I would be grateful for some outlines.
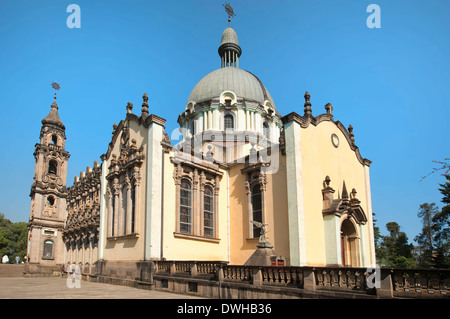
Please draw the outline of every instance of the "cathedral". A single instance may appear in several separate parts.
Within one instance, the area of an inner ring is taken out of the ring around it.
[[[85,273],[98,264],[111,267],[120,262],[136,263],[154,260],[176,260],[217,261],[235,265],[252,264],[290,266],[336,266],[371,267],[376,265],[369,170],[371,161],[361,156],[351,125],[347,127],[333,117],[333,106],[329,103],[319,110],[312,107],[310,94],[305,92],[303,113],[280,114],[269,91],[255,74],[242,68],[239,62],[242,52],[236,31],[229,26],[223,31],[218,50],[218,68],[203,77],[193,88],[177,119],[179,131],[165,132],[165,119],[149,112],[148,95],[144,93],[139,112],[129,101],[124,110],[125,117],[113,125],[112,139],[100,158],[74,179],[72,186],[66,187],[69,154],[65,149],[65,127],[58,114],[56,96],[48,116],[43,119],[39,142],[35,148],[35,174],[31,192],[28,256],[29,263],[44,266],[78,264]],[[313,115],[313,109],[322,114]]]

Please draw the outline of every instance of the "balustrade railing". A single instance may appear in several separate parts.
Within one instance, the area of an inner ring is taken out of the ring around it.
[[[303,286],[303,272],[301,268],[297,267],[261,267],[262,276],[263,284],[275,285],[296,286]]]
[[[326,289],[330,288],[333,289],[337,288],[347,290],[366,291],[368,286],[367,283],[367,278],[370,274],[368,273],[366,268],[347,268],[343,267],[341,268],[317,267],[313,268],[315,274],[316,282],[316,287],[319,289]]]
[[[450,270],[436,269],[400,269],[376,268],[376,275],[371,268],[337,267],[288,267],[280,266],[262,267],[238,265],[227,265],[222,262],[200,261],[155,261],[155,274],[167,274],[181,276],[185,276],[189,278],[200,278],[204,275],[209,275],[211,279],[222,282],[239,283],[260,286],[281,286],[314,290],[331,290],[345,292],[376,294],[381,298],[404,297],[435,297],[439,296],[450,297]]]
[[[236,265],[228,265],[222,267],[223,273],[223,279],[225,280],[239,282],[248,282],[248,283],[252,282],[253,271],[252,267]]]
[[[450,295],[450,270],[436,269],[391,269],[391,273],[394,295],[399,294],[403,295],[414,294],[435,294]]]

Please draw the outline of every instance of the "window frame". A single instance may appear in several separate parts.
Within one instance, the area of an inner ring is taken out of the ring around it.
[[[216,221],[215,212],[215,208],[214,191],[212,186],[206,185],[204,189],[203,198],[203,236],[210,238],[215,238],[215,219]],[[209,210],[206,209],[207,204],[209,206]],[[207,216],[208,215],[211,217],[207,218]]]
[[[251,190],[251,201],[252,217],[252,221],[263,223],[263,215],[262,196],[262,192],[261,187],[259,183],[252,185]],[[260,229],[256,225],[252,224],[252,230],[251,234],[252,238],[259,238],[260,234]],[[255,218],[255,213],[258,213],[258,219]],[[258,193],[254,192],[257,187],[258,189]],[[255,202],[255,198],[257,198],[259,202]],[[254,209],[256,205],[257,209]],[[254,204],[259,204],[257,205]]]
[[[225,113],[223,117],[223,127],[225,131],[228,130],[235,130],[235,119],[233,115],[234,114],[229,113]],[[227,127],[227,119],[231,119],[231,127]]]
[[[179,203],[179,221],[178,219],[179,227],[179,232],[183,234],[192,234],[193,230],[193,209],[192,205],[193,201],[192,194],[192,182],[184,177],[181,181],[179,193],[180,198]],[[189,188],[183,188],[183,183],[189,186]],[[187,200],[187,204],[183,204],[183,198]],[[183,221],[183,216],[186,216],[187,221]],[[187,196],[183,196],[183,192],[187,192]],[[183,213],[183,208],[185,209],[186,213]],[[184,227],[188,227],[185,230]]]
[[[54,259],[54,243],[53,241],[49,239],[45,239],[43,243],[43,247],[42,256],[43,259]],[[46,250],[48,250],[49,244],[51,245],[50,252],[50,256],[46,256]]]

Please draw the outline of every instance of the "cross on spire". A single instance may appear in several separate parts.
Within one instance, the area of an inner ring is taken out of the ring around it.
[[[55,88],[55,94],[54,99],[56,102],[56,96],[57,90],[61,89],[60,88],[60,85],[55,81],[56,82],[52,82],[51,85],[54,90]]]

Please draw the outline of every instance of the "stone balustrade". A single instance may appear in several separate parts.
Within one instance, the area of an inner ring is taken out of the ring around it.
[[[235,293],[224,296],[222,292],[205,294],[214,297],[231,298],[243,296],[243,291],[247,291],[245,296],[253,298],[263,298],[269,296],[283,297],[287,296],[308,297],[371,298],[450,298],[450,270],[438,269],[407,269],[331,267],[265,267],[234,265],[228,265],[222,262],[194,261],[154,261],[154,269],[153,280],[158,281],[160,277],[167,282],[174,275],[179,283],[182,277],[192,290],[193,283],[198,282],[200,286],[208,286],[207,291],[211,292],[211,289],[221,289],[228,292],[235,288]],[[200,289],[194,291],[201,295]],[[199,281],[203,278],[208,280]]]

